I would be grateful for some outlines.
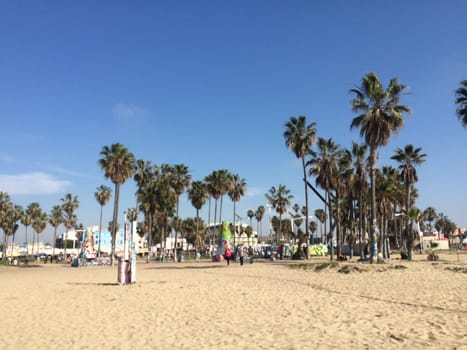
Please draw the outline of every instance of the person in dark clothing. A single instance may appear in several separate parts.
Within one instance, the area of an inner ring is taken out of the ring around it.
[[[229,249],[231,248],[227,248],[225,252],[224,257],[227,262],[227,265],[230,265],[230,261],[232,254],[231,250]]]

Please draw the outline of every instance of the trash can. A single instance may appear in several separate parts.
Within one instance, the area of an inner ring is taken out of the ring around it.
[[[126,284],[130,283],[129,263],[128,261],[123,259],[124,258],[119,258],[118,261],[118,283],[121,284]]]

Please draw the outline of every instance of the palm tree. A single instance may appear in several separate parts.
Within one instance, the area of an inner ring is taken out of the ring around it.
[[[325,235],[323,235],[323,225],[326,221],[326,214],[325,210],[321,209],[316,209],[314,213],[314,216],[319,220],[321,228],[320,230],[321,232],[321,237],[322,243],[324,242],[323,239],[324,236],[325,238]]]
[[[255,212],[253,210],[249,209],[247,212],[247,217],[249,218],[250,222],[250,226],[252,226],[252,220],[254,216],[255,218]]]
[[[147,256],[147,263],[150,263],[150,253],[152,245],[152,237],[153,221],[155,213],[155,205],[152,199],[151,187],[150,184],[155,178],[155,177],[160,175],[160,171],[159,167],[155,165],[153,166],[150,161],[138,160],[136,163],[136,170],[133,178],[137,185],[136,199],[137,209],[141,210],[144,214],[145,218],[144,220],[147,225],[143,226],[148,229],[147,234],[147,240],[149,252]]]
[[[28,210],[27,207],[21,219],[21,224],[25,227],[25,231],[26,249],[26,254],[29,255],[28,238],[27,240],[28,234],[27,230],[30,225],[31,227],[32,222],[32,218],[31,214]]]
[[[311,221],[309,224],[309,229],[311,232],[311,244],[314,244],[314,239],[313,239],[315,231],[316,232],[318,228],[318,227],[317,223],[315,221]]]
[[[317,139],[316,123],[312,122],[307,125],[306,116],[300,116],[297,118],[292,116],[285,126],[286,129],[283,135],[285,139],[286,145],[295,155],[296,157],[301,159],[302,163],[303,176],[305,195],[305,233],[307,238],[307,242],[309,242],[309,231],[308,216],[309,211],[308,202],[308,193],[307,178],[305,158],[313,144],[316,143]],[[307,249],[307,259],[309,250]]]
[[[7,212],[11,205],[10,201],[10,197],[8,193],[4,192],[0,192],[0,224],[1,224],[6,220],[7,216]],[[6,258],[6,234],[4,230],[4,236],[2,248],[2,255],[4,261]]]
[[[21,222],[23,218],[24,214],[24,210],[22,206],[18,205],[14,205],[14,209],[12,214],[13,220],[15,223],[19,221]],[[14,231],[12,237],[12,250],[11,250],[13,253],[13,249],[15,241],[16,232],[19,225],[18,226]]]
[[[96,199],[100,206],[100,213],[99,228],[99,232],[98,241],[99,239],[98,248],[98,257],[102,256],[101,255],[101,240],[102,226],[102,222],[103,206],[105,206],[109,201],[110,200],[112,191],[110,187],[104,185],[100,185],[96,190],[94,194],[95,198]]]
[[[69,230],[75,226],[77,221],[77,217],[74,213],[75,210],[79,208],[79,204],[78,197],[74,196],[70,193],[68,193],[61,199],[62,203],[61,207],[63,212],[63,223],[67,230],[65,236],[62,241],[64,245],[64,263],[68,262],[67,261],[67,244],[68,234]]]
[[[176,217],[179,218],[179,201],[180,195],[184,193],[185,189],[189,187],[191,182],[191,178],[192,178],[190,174],[187,166],[183,164],[177,164],[172,167],[171,179],[173,188],[177,196],[176,205]],[[177,259],[176,249],[177,247],[177,233],[180,229],[177,224],[175,227],[175,233],[174,256],[174,260],[176,263]]]
[[[33,220],[37,217],[41,210],[39,203],[35,202],[29,204],[26,208],[25,213],[25,217],[30,217],[30,221],[29,225],[32,225]],[[31,253],[32,255],[34,251],[34,247],[35,237],[33,233],[33,240],[31,249]],[[27,226],[26,229],[26,245],[28,245],[27,242]],[[27,222],[29,219],[24,218]]]
[[[357,194],[358,192],[358,231],[360,247],[361,257],[363,257],[363,244],[364,235],[363,237],[364,223],[364,208],[363,210],[364,203],[363,198],[368,188],[367,177],[365,169],[367,156],[367,144],[359,144],[355,142],[352,142],[352,148],[351,152],[353,160],[353,169],[355,178],[354,185],[354,189]]]
[[[388,144],[391,134],[395,133],[404,126],[403,114],[410,113],[410,107],[399,104],[401,95],[405,94],[407,87],[399,82],[397,78],[391,79],[385,91],[376,73],[371,72],[363,76],[360,87],[351,89],[350,92],[354,94],[355,98],[351,100],[352,112],[359,114],[351,121],[351,129],[358,127],[360,130],[360,135],[365,138],[365,142],[370,148],[370,156],[369,160],[371,187],[371,215],[370,226],[371,244],[370,261],[374,262],[377,256],[376,233],[376,210],[375,177],[377,158],[377,148]]]
[[[430,206],[426,208],[423,213],[424,218],[429,222],[429,225],[430,233],[433,234],[433,225],[432,223],[437,217],[436,209]]]
[[[49,223],[53,228],[54,226],[54,231],[53,248],[52,257],[55,257],[56,237],[57,229],[59,225],[63,223],[63,215],[61,206],[57,205],[56,205],[52,207],[49,217]]]
[[[231,184],[228,186],[229,188],[228,194],[234,205],[233,212],[233,225],[235,231],[236,224],[235,226],[236,218],[236,204],[246,193],[246,181],[237,174],[230,174],[230,180]],[[235,240],[236,235],[234,231],[234,240]],[[235,245],[235,241],[234,241],[234,245]]]
[[[10,255],[12,256],[14,247],[15,237],[17,230],[19,226],[17,222],[20,221],[23,214],[23,208],[19,205],[15,205],[9,201],[4,208],[4,212],[3,218],[0,223],[0,227],[2,227],[6,238],[8,236],[12,236],[12,243],[10,251]],[[7,244],[7,240],[5,238],[4,242],[4,246],[8,245]]]
[[[117,143],[110,146],[104,146],[100,153],[102,157],[98,162],[105,175],[105,177],[110,179],[115,186],[114,193],[114,204],[113,217],[112,221],[113,225],[111,232],[112,240],[110,265],[112,266],[115,252],[116,228],[116,224],[118,221],[118,206],[120,187],[123,183],[133,175],[136,163],[134,155],[124,146],[119,143]]]
[[[405,206],[406,213],[408,213],[410,208],[411,187],[414,183],[418,181],[418,177],[414,166],[421,164],[425,161],[426,154],[420,153],[422,148],[414,148],[413,144],[409,144],[404,147],[404,149],[398,148],[395,151],[395,155],[392,156],[391,159],[395,160],[400,164],[399,168],[401,172],[401,178],[405,186],[406,193]],[[408,241],[408,259],[411,260],[412,256],[412,252],[411,252],[413,241],[410,234],[409,234]],[[406,232],[408,235],[409,231],[409,220],[406,220]]]
[[[273,186],[268,190],[268,195],[273,201],[270,203],[279,215],[279,222],[278,233],[276,230],[276,244],[279,244],[279,238],[282,233],[282,215],[287,212],[287,208],[290,206],[293,196],[290,190],[284,185],[279,184],[277,188]]]
[[[33,220],[32,226],[36,233],[37,237],[37,253],[39,253],[39,234],[43,232],[47,225],[47,220],[48,218],[46,213],[41,211],[39,215]]]
[[[26,210],[28,211],[31,216],[32,219],[31,226],[34,221],[42,212],[42,210],[39,203],[35,202],[33,202],[28,206]],[[31,249],[31,254],[34,254],[34,248],[36,236],[33,232],[32,246]]]
[[[455,92],[456,98],[455,102],[457,106],[456,114],[464,128],[465,127],[467,126],[467,80],[464,80],[460,82],[461,86]]]
[[[265,207],[262,205],[260,205],[255,212],[255,218],[257,222],[257,235],[258,239],[259,239],[259,235],[260,231],[262,234],[262,222],[265,212]],[[259,224],[260,226],[259,228],[258,226]],[[259,242],[259,240],[257,241]]]
[[[195,242],[196,242],[195,246],[197,250],[201,249],[201,245],[199,241],[199,211],[203,206],[206,202],[207,197],[208,195],[207,188],[206,184],[202,181],[193,181],[190,188],[188,190],[188,197],[191,203],[196,210],[196,237]]]
[[[127,219],[130,223],[130,247],[132,253],[132,255],[135,248],[133,243],[135,238],[133,235],[134,224],[137,220],[137,209],[135,208],[128,208],[126,218],[127,216]]]
[[[333,229],[332,221],[333,217],[331,205],[331,190],[335,189],[338,178],[340,155],[341,151],[338,144],[335,143],[331,138],[329,139],[319,138],[317,144],[318,152],[310,151],[311,159],[306,163],[309,168],[309,173],[311,176],[315,176],[315,183],[325,190],[327,200],[326,202],[329,215],[329,227],[331,238],[331,250],[330,259],[333,260],[334,249],[333,246],[333,237],[332,233]]]
[[[217,170],[206,176],[204,180],[207,185],[209,195],[215,199],[214,221],[214,225],[216,225],[217,212],[217,208],[218,200],[221,199],[223,194],[227,193],[228,189],[228,170]],[[215,235],[219,232],[213,232],[212,243],[214,244],[216,238]],[[219,227],[221,223],[221,211],[220,209],[219,222]]]

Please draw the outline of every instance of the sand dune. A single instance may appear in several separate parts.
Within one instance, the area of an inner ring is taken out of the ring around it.
[[[85,267],[75,268],[59,265],[44,264],[37,267],[0,267],[0,298],[2,319],[0,349],[276,349],[467,349],[467,254],[443,253],[439,262],[426,261],[424,255],[411,262],[392,260],[389,264],[373,265],[345,262],[336,267],[315,271],[316,265],[329,260],[322,258],[313,258],[307,261],[260,261],[242,266],[235,263],[228,267],[222,263],[200,262],[137,264],[137,283],[133,285],[117,285],[117,267]],[[344,267],[351,273],[337,272]]]

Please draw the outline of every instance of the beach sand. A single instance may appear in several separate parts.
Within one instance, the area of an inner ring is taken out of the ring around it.
[[[440,253],[440,262],[427,261],[425,254],[415,256],[415,261],[410,262],[393,259],[387,264],[361,264],[354,261],[340,263],[338,267],[314,270],[320,263],[329,262],[328,258],[314,258],[297,262],[259,260],[252,264],[195,262],[137,263],[137,283],[132,285],[117,285],[117,267],[100,266],[74,268],[57,264],[44,264],[28,267],[0,266],[0,284],[1,326],[0,349],[269,349],[467,349],[467,257],[465,253]],[[337,272],[343,267],[351,273]]]

